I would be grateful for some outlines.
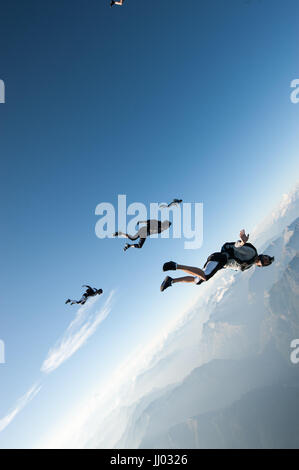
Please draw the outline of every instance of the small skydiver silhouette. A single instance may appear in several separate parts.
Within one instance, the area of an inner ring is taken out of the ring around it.
[[[147,237],[154,234],[158,234],[167,229],[171,226],[171,222],[167,220],[162,222],[157,220],[152,219],[145,221],[139,221],[136,225],[142,224],[146,224],[145,226],[141,227],[135,235],[131,235],[120,232],[116,232],[112,235],[115,237],[124,237],[129,239],[133,242],[139,238],[139,242],[136,244],[131,244],[127,243],[124,248],[124,251],[131,247],[138,248],[142,248],[143,244],[144,244]]]
[[[78,304],[84,305],[89,297],[92,297],[96,295],[100,295],[104,292],[102,291],[104,290],[100,289],[93,288],[87,285],[83,285],[82,287],[86,287],[87,288],[85,292],[79,301],[68,299],[66,300],[65,304],[66,304],[70,303],[71,305]]]
[[[169,208],[174,205],[175,206],[177,206],[183,202],[182,199],[173,199],[173,201],[171,203],[167,204],[160,204],[159,208]]]
[[[229,268],[244,271],[255,265],[261,267],[268,266],[272,264],[275,258],[265,254],[258,255],[256,248],[252,244],[248,243],[249,235],[245,235],[245,230],[240,230],[240,240],[236,242],[228,242],[223,245],[220,252],[215,252],[208,257],[203,269],[188,266],[180,265],[172,261],[168,262],[163,265],[163,271],[174,270],[180,269],[190,275],[174,279],[169,276],[166,277],[160,287],[161,292],[176,283],[184,282],[189,283],[194,283],[199,285],[205,281],[207,281],[216,274],[216,272],[224,268]]]
[[[124,2],[124,0],[111,0],[110,5],[112,8],[115,4],[116,5],[122,6]]]

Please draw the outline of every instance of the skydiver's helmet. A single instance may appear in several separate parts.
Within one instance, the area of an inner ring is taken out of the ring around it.
[[[100,295],[101,294],[103,293],[103,290],[101,289],[99,289],[95,292]]]
[[[258,261],[260,261],[263,267],[271,265],[274,262],[275,258],[265,254],[262,254],[258,256]]]

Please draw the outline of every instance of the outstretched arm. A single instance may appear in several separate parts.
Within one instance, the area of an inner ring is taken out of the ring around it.
[[[89,289],[93,289],[93,288],[87,285],[83,285],[82,287],[85,287]]]
[[[240,232],[240,240],[236,242],[235,246],[237,247],[241,247],[242,246],[246,243],[247,243],[247,242],[249,238],[249,234],[246,235],[245,229],[242,229]]]

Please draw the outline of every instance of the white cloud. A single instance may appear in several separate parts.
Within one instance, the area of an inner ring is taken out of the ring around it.
[[[5,417],[0,420],[0,432],[2,432],[13,420],[20,411],[38,394],[41,388],[41,386],[37,383],[36,383],[29,389],[27,393],[18,400],[14,408],[8,412],[8,413]]]
[[[93,308],[97,301],[96,297],[88,301],[88,303],[80,308],[79,309],[75,317],[63,335],[49,351],[47,357],[41,367],[41,371],[48,374],[56,369],[67,360],[79,349],[85,344],[89,337],[93,335],[100,324],[104,321],[111,311],[112,298],[115,292],[111,292],[103,307],[98,310],[94,310]]]
[[[98,300],[95,297],[79,309],[74,319],[70,324],[63,336],[59,339],[54,347],[50,349],[47,357],[41,366],[41,371],[48,374],[56,369],[69,358],[79,349],[83,346],[91,335],[94,334],[100,323],[104,321],[111,311],[111,305],[114,292],[112,291],[108,297],[104,305],[100,310],[93,309]],[[18,400],[14,408],[10,410],[6,416],[0,420],[0,433],[13,421],[16,416],[39,392],[41,388],[40,383],[36,383],[29,389],[27,393]]]

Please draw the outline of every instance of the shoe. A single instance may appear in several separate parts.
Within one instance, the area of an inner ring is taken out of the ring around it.
[[[110,3],[111,8],[113,6],[115,2],[112,0]]]
[[[171,277],[167,276],[162,283],[160,288],[161,292],[162,292],[168,288],[168,287],[172,286],[172,283],[173,279]]]
[[[66,304],[70,303],[72,301],[69,299],[67,299],[65,303]]]
[[[126,244],[123,249],[123,251],[125,251],[131,246],[128,244]]]
[[[177,264],[175,262],[171,261],[170,262],[166,262],[163,266],[163,271],[176,270],[177,268]]]

